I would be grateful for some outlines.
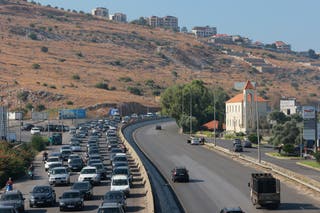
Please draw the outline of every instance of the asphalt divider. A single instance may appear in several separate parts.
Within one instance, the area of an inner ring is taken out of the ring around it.
[[[125,145],[127,149],[127,151],[132,157],[135,161],[137,165],[137,168],[140,170],[141,176],[143,179],[144,186],[145,190],[146,200],[145,206],[146,204],[146,212],[154,213],[154,201],[152,189],[151,184],[149,179],[148,174],[144,166],[135,150],[133,148],[128,141],[127,141],[122,132],[122,128],[121,127],[119,132],[120,133],[118,133],[121,140]]]
[[[320,193],[320,184],[319,182],[306,177],[302,175],[276,165],[262,160],[260,164],[257,159],[247,156],[242,155],[241,153],[237,153],[233,152],[228,149],[218,146],[213,145],[215,144],[205,143],[207,147],[215,149],[224,153],[243,160],[256,165],[265,169],[268,169],[279,175],[301,184],[306,187],[311,189],[319,193]]]

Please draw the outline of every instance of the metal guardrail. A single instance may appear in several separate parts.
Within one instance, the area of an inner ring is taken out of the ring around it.
[[[215,149],[239,158],[243,160],[247,161],[256,165],[262,167],[266,169],[269,169],[274,172],[282,176],[301,184],[319,193],[320,193],[320,183],[317,181],[310,179],[306,179],[306,177],[304,176],[287,169],[278,166],[268,162],[262,161],[260,164],[257,159],[247,156],[242,155],[239,153],[235,153],[231,151],[230,150],[219,146],[215,146],[212,144],[205,144],[211,148]]]

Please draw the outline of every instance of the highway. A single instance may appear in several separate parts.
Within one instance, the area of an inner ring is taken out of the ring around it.
[[[186,143],[187,136],[178,134],[178,128],[175,122],[162,123],[163,130],[155,130],[154,124],[140,128],[133,134],[136,142],[148,157],[157,167],[173,188],[177,195],[186,212],[219,212],[222,207],[233,207],[240,206],[246,213],[257,212],[268,212],[271,210],[261,209],[255,209],[250,200],[249,195],[249,189],[247,185],[251,173],[257,171],[222,155],[220,155],[201,146],[193,146]],[[296,190],[294,187],[281,183],[281,207],[277,210],[273,210],[273,212],[283,212],[300,213],[305,212],[316,213],[320,213],[320,202]],[[170,171],[175,166],[186,166],[190,174],[190,183],[173,183],[170,179]]]

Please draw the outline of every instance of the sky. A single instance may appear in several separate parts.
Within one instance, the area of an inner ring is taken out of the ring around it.
[[[320,0],[34,0],[44,5],[58,6],[60,8],[89,12],[94,8],[99,7],[104,7],[109,9],[109,15],[118,12],[126,13],[129,22],[140,17],[148,17],[154,15],[162,17],[163,16],[170,15],[178,17],[180,27],[186,26],[190,30],[195,26],[210,26],[217,27],[218,33],[234,35],[240,35],[249,38],[254,41],[260,41],[266,44],[281,40],[291,45],[294,51],[305,51],[313,49],[320,54],[320,14],[319,10],[320,6]]]

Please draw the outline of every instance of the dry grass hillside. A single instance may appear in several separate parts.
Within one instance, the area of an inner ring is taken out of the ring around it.
[[[306,102],[319,99],[319,69],[307,67],[297,63],[282,54],[278,54],[276,58],[272,57],[273,63],[283,67],[283,71],[279,73],[256,73],[245,63],[221,52],[221,48],[209,46],[191,36],[162,29],[153,29],[132,24],[121,24],[93,17],[91,15],[69,12],[49,7],[41,6],[21,1],[0,0],[0,66],[1,96],[9,97],[2,100],[9,100],[11,110],[17,108],[19,104],[23,107],[31,104],[35,107],[43,104],[47,109],[87,107],[103,103],[117,104],[131,102],[135,102],[152,107],[159,106],[156,96],[169,86],[174,84],[188,82],[192,79],[200,78],[210,86],[215,85],[221,86],[232,95],[236,93],[232,88],[235,81],[257,80],[261,85],[259,89],[264,95],[272,101],[277,99],[281,95],[297,97],[300,102]],[[243,51],[250,51],[254,54],[268,57],[268,54],[257,50],[246,49],[236,46],[229,46],[225,48],[239,49]]]

